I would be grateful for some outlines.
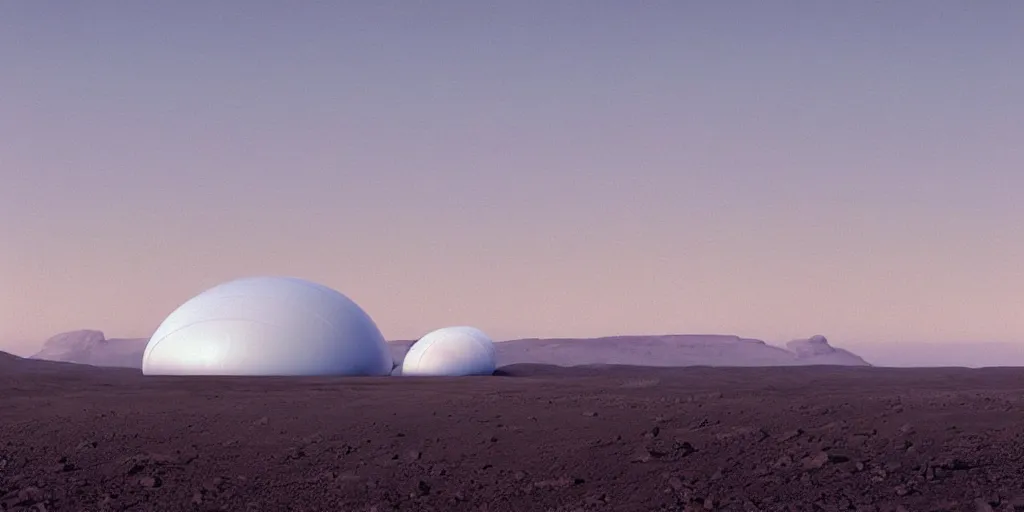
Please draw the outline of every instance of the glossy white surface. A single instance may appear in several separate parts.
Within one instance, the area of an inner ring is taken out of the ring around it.
[[[389,375],[393,366],[393,360],[384,338],[371,318],[355,303],[339,292],[318,284],[291,277],[254,277],[235,280],[214,287],[187,301],[169,315],[152,336],[145,350],[142,368],[145,375],[221,375],[278,376],[344,375]]]
[[[401,374],[405,376],[451,376],[492,375],[496,368],[496,353],[493,342],[485,333],[473,327],[459,326],[439,329],[427,334],[411,346],[404,359]]]

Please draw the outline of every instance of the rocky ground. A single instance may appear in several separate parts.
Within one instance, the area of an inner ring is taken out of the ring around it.
[[[336,379],[144,378],[136,372],[6,358],[0,366],[0,509],[63,511],[141,510],[336,511],[517,511],[819,510],[834,511],[1024,510],[1024,369],[885,369],[865,367],[733,368],[606,368],[572,369],[522,365],[505,368],[503,377],[451,379],[391,378]]]

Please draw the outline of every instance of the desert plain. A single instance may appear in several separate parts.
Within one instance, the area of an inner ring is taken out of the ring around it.
[[[28,359],[2,354],[0,368],[0,510],[71,511],[157,510],[162,511],[657,511],[690,510],[953,511],[1024,510],[1024,369],[895,369],[865,366],[681,367],[506,365],[493,377],[447,378],[378,377],[352,378],[145,377],[137,370]]]

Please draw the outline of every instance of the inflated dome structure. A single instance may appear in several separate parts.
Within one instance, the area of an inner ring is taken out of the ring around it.
[[[378,327],[360,307],[344,295],[330,288],[300,279],[287,277],[253,277],[230,281],[207,290],[184,303],[169,315],[153,334],[144,352],[142,370],[145,375],[307,376],[323,375],[373,376],[390,374],[394,364],[391,353]]]
[[[455,376],[492,375],[496,368],[496,353],[493,342],[485,333],[473,327],[459,326],[439,329],[429,333],[413,344],[408,351],[403,362],[401,374],[405,376]]]

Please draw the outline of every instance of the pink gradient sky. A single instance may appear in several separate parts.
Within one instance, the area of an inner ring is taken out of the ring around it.
[[[389,338],[408,338],[447,324],[474,324],[498,338],[636,333],[733,333],[772,341],[823,333],[837,344],[980,340],[1024,342],[1024,67],[1018,66],[1024,44],[1024,2],[925,1],[881,3],[759,2],[443,2],[234,3],[222,2],[117,3],[99,0],[87,3],[4,2],[0,15],[0,349],[24,354],[58,331],[96,327],[111,336],[148,336],[166,314],[193,295],[226,279],[255,274],[290,274],[333,286],[363,305]]]

